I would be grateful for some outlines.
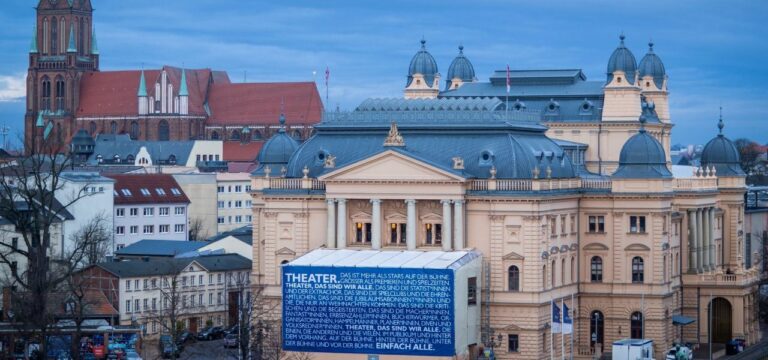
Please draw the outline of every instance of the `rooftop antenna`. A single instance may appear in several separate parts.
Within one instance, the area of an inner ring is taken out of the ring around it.
[[[10,129],[5,123],[0,128],[0,135],[2,135],[3,139],[3,149],[7,149],[8,148],[7,137],[9,135]]]
[[[722,135],[722,133],[724,126],[723,118],[722,113],[722,106],[720,106],[719,109],[719,119],[718,123],[719,135]]]

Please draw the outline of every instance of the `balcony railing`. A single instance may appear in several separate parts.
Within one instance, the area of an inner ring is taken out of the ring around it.
[[[698,191],[717,190],[718,184],[717,178],[713,177],[697,177],[693,178],[675,178],[673,184],[674,190],[679,191]]]

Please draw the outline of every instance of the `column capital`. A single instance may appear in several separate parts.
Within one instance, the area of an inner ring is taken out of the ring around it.
[[[415,204],[416,202],[416,200],[414,199],[406,199],[405,202],[407,204]]]
[[[444,200],[440,200],[440,203],[444,205],[450,205],[452,202],[452,200],[448,199],[442,199]]]
[[[370,203],[375,204],[381,204],[382,200],[380,199],[370,199]]]
[[[336,200],[331,198],[327,198],[326,201],[327,204],[330,205],[334,204],[336,201]]]
[[[344,198],[340,198],[336,199],[337,202],[341,204],[342,203],[346,203],[347,200]]]
[[[462,199],[456,199],[458,200],[453,200],[453,203],[459,205],[463,204],[464,203],[466,202]]]

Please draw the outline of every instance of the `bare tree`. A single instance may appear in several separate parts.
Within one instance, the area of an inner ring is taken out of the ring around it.
[[[68,216],[67,208],[89,195],[83,187],[70,198],[60,203],[55,196],[63,190],[64,182],[61,176],[72,163],[69,155],[56,155],[60,146],[52,143],[47,149],[44,145],[38,146],[38,152],[22,160],[16,165],[0,169],[0,216],[11,225],[21,241],[15,246],[6,242],[0,242],[0,263],[9,269],[9,279],[16,290],[12,298],[15,322],[23,333],[34,334],[40,337],[40,353],[45,354],[46,342],[44,340],[53,318],[50,302],[53,293],[58,291],[85,257],[86,251],[85,243],[75,244],[65,250],[65,243],[59,249],[56,238],[52,238],[52,231],[55,225],[61,222]],[[25,264],[24,268],[17,266],[20,259]]]
[[[744,138],[741,138],[734,140],[734,144],[738,151],[740,156],[740,160],[742,169],[745,173],[749,174],[757,164],[760,153],[759,145],[751,140]]]
[[[201,241],[207,239],[209,235],[207,230],[205,228],[205,223],[203,219],[199,217],[190,218],[188,227],[189,233],[189,241]]]
[[[81,246],[84,250],[83,257],[80,266],[84,267],[104,261],[110,249],[111,231],[109,227],[109,220],[106,214],[102,213],[94,217],[86,223],[75,233],[71,235],[70,242],[76,244],[76,248]]]
[[[248,326],[246,326],[249,330],[248,337],[241,337],[241,339],[249,339],[250,354],[253,360],[281,360],[285,355],[282,346],[281,330],[279,318],[277,313],[279,308],[279,300],[266,296],[264,286],[258,284],[253,287],[251,299],[251,306],[249,307]]]

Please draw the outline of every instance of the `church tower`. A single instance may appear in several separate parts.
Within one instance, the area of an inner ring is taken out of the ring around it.
[[[426,49],[426,42],[423,38],[421,41],[421,48],[413,57],[410,64],[407,79],[407,83],[404,92],[405,99],[424,98],[436,98],[439,93],[439,89],[440,75],[438,71],[437,63],[432,55]]]
[[[99,54],[92,21],[93,10],[90,0],[40,0],[36,8],[36,20],[29,52],[29,66],[27,80],[27,106],[25,118],[25,150],[27,154],[39,152],[67,152],[66,145],[76,130],[74,120],[79,101],[79,90],[83,72],[98,71],[99,63]]]

